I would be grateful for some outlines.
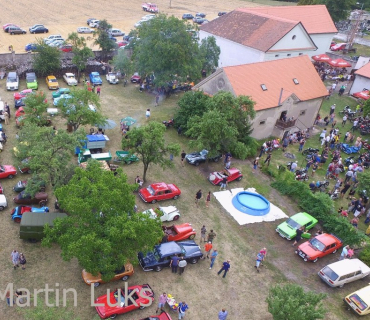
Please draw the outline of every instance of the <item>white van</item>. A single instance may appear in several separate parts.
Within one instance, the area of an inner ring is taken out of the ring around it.
[[[64,40],[61,35],[51,35],[46,38],[44,38],[44,43],[46,43],[57,39]]]
[[[6,89],[9,90],[18,90],[19,84],[19,80],[18,76],[16,72],[9,72],[7,77],[6,84]]]
[[[332,287],[343,287],[347,283],[352,282],[365,277],[370,274],[370,268],[364,263],[358,259],[345,259],[340,261],[330,264],[323,268],[318,272],[319,277],[327,284]]]

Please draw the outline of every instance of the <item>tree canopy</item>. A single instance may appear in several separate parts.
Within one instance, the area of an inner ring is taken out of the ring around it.
[[[112,27],[112,25],[107,22],[107,20],[103,19],[105,20],[100,20],[99,25],[96,29],[96,31],[94,31],[93,36],[95,39],[94,44],[99,46],[104,54],[106,54],[111,51],[117,48],[117,46],[115,42],[111,39],[110,40],[109,31]]]
[[[26,123],[19,133],[19,139],[17,139],[14,154],[19,162],[27,158],[28,160],[28,166],[35,175],[56,188],[67,183],[71,176],[75,166],[71,163],[74,153],[75,146],[81,146],[81,140],[85,138],[84,131],[78,131],[71,134],[67,133],[65,129],[59,130],[55,130],[50,127],[40,127],[32,123]],[[32,192],[37,192],[37,190],[32,190]]]
[[[53,228],[45,228],[46,236],[43,240],[43,245],[49,246],[53,242],[58,243],[61,247],[63,259],[68,261],[76,257],[80,265],[92,274],[102,273],[103,280],[110,280],[114,275],[114,271],[121,268],[126,262],[137,263],[137,255],[139,251],[148,252],[162,238],[163,234],[160,219],[151,219],[148,214],[134,213],[135,197],[132,192],[136,186],[127,183],[127,177],[120,168],[117,175],[110,171],[103,170],[98,162],[90,159],[86,169],[77,167],[73,176],[68,184],[57,189],[56,194],[60,207],[69,214],[67,218],[56,221]]]
[[[49,105],[47,101],[45,93],[40,91],[34,93],[27,96],[25,100],[25,106],[23,107],[25,114],[22,124],[27,123],[34,124],[38,126],[42,126],[50,124],[49,117],[47,113],[47,109]]]
[[[131,75],[134,71],[133,67],[134,68],[133,64],[126,51],[127,50],[118,50],[118,54],[113,58],[112,63],[115,69],[120,71],[122,75]]]
[[[191,146],[198,149],[207,149],[213,155],[219,152],[231,151],[235,157],[244,159],[249,155],[250,151],[248,146],[251,142],[250,134],[252,131],[250,121],[255,117],[254,102],[249,97],[245,96],[234,97],[231,93],[225,92],[219,92],[212,97],[206,97],[202,92],[190,93],[185,93],[179,102],[180,108],[176,114],[175,119],[175,123],[185,129],[185,134],[193,139],[190,143]]]
[[[93,126],[105,123],[106,118],[101,114],[101,109],[100,105],[99,96],[93,92],[88,90],[84,88],[80,89],[75,88],[70,92],[71,98],[62,99],[58,102],[58,106],[61,110],[62,115],[73,128],[75,131],[82,125],[91,125]]]
[[[268,304],[268,310],[272,315],[274,320],[293,320],[297,319],[304,320],[309,320],[324,319],[325,317],[326,311],[323,305],[323,299],[327,296],[322,293],[317,294],[312,291],[305,292],[302,287],[295,284],[287,284],[283,286],[276,285],[270,288],[268,296],[266,300]]]
[[[67,41],[69,41],[72,45],[72,50],[73,54],[72,63],[76,65],[78,71],[77,75],[77,79],[79,83],[80,81],[80,77],[81,71],[83,71],[86,67],[87,63],[89,59],[94,57],[94,54],[91,48],[87,47],[85,38],[84,37],[80,37],[76,32],[74,32],[68,35]]]
[[[49,46],[44,43],[43,39],[37,39],[37,53],[34,54],[33,59],[33,66],[34,70],[40,74],[40,75],[45,76],[52,74],[60,69],[61,63],[61,59],[60,61],[62,51],[55,47]]]
[[[180,145],[175,143],[169,144],[165,143],[164,135],[166,128],[163,124],[156,122],[151,122],[147,125],[132,129],[128,132],[127,137],[122,138],[122,149],[130,149],[130,151],[137,154],[144,165],[143,178],[144,182],[146,179],[146,174],[148,169],[151,164],[156,164],[162,167],[163,169],[174,166],[173,161],[170,161],[169,154],[173,154],[175,156],[179,155],[180,151]]]
[[[200,55],[202,59],[203,63],[203,65],[202,69],[204,69],[207,73],[211,73],[215,69],[218,67],[218,62],[221,50],[220,51],[220,47],[217,46],[215,37],[211,36],[201,40],[200,48]]]
[[[187,81],[189,78],[193,80],[200,79],[202,66],[214,63],[216,50],[210,41],[207,47],[205,44],[201,52],[197,40],[192,35],[192,27],[187,23],[173,16],[168,16],[161,14],[155,18],[143,23],[138,29],[138,39],[133,49],[133,58],[138,71],[142,76],[154,74],[154,83],[158,86],[165,85],[170,81],[176,79],[180,81]],[[213,54],[204,51],[209,48],[213,49]],[[208,59],[207,64],[204,59]]]

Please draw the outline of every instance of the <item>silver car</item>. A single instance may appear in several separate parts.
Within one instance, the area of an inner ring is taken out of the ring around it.
[[[89,33],[93,33],[94,31],[94,30],[88,27],[79,27],[78,29],[77,27],[77,32],[80,33],[84,33],[88,34]]]

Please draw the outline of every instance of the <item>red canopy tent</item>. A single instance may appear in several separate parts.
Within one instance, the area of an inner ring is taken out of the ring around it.
[[[333,67],[338,67],[343,68],[352,67],[352,64],[342,59],[337,59],[333,60],[330,60],[326,62]]]
[[[362,100],[366,100],[370,99],[370,94],[369,90],[365,90],[363,91],[354,93],[353,96],[357,98],[364,99]]]
[[[318,55],[312,56],[312,59],[317,62],[327,62],[332,59],[327,55],[325,54],[320,54]]]

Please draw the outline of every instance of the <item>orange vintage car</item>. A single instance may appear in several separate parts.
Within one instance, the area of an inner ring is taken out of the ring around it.
[[[162,228],[164,232],[167,236],[168,241],[179,241],[189,239],[194,239],[196,234],[195,229],[193,229],[191,224],[189,223],[184,223],[184,224],[168,226],[162,226]]]
[[[133,275],[134,271],[133,267],[131,263],[127,263],[119,270],[115,270],[115,276],[109,281],[115,281],[120,279],[123,281],[127,281],[129,277]],[[106,283],[101,279],[101,275],[100,272],[97,276],[93,276],[90,272],[89,274],[85,269],[83,270],[82,271],[82,277],[85,283],[89,285],[94,285],[94,287],[98,287],[101,283]]]

